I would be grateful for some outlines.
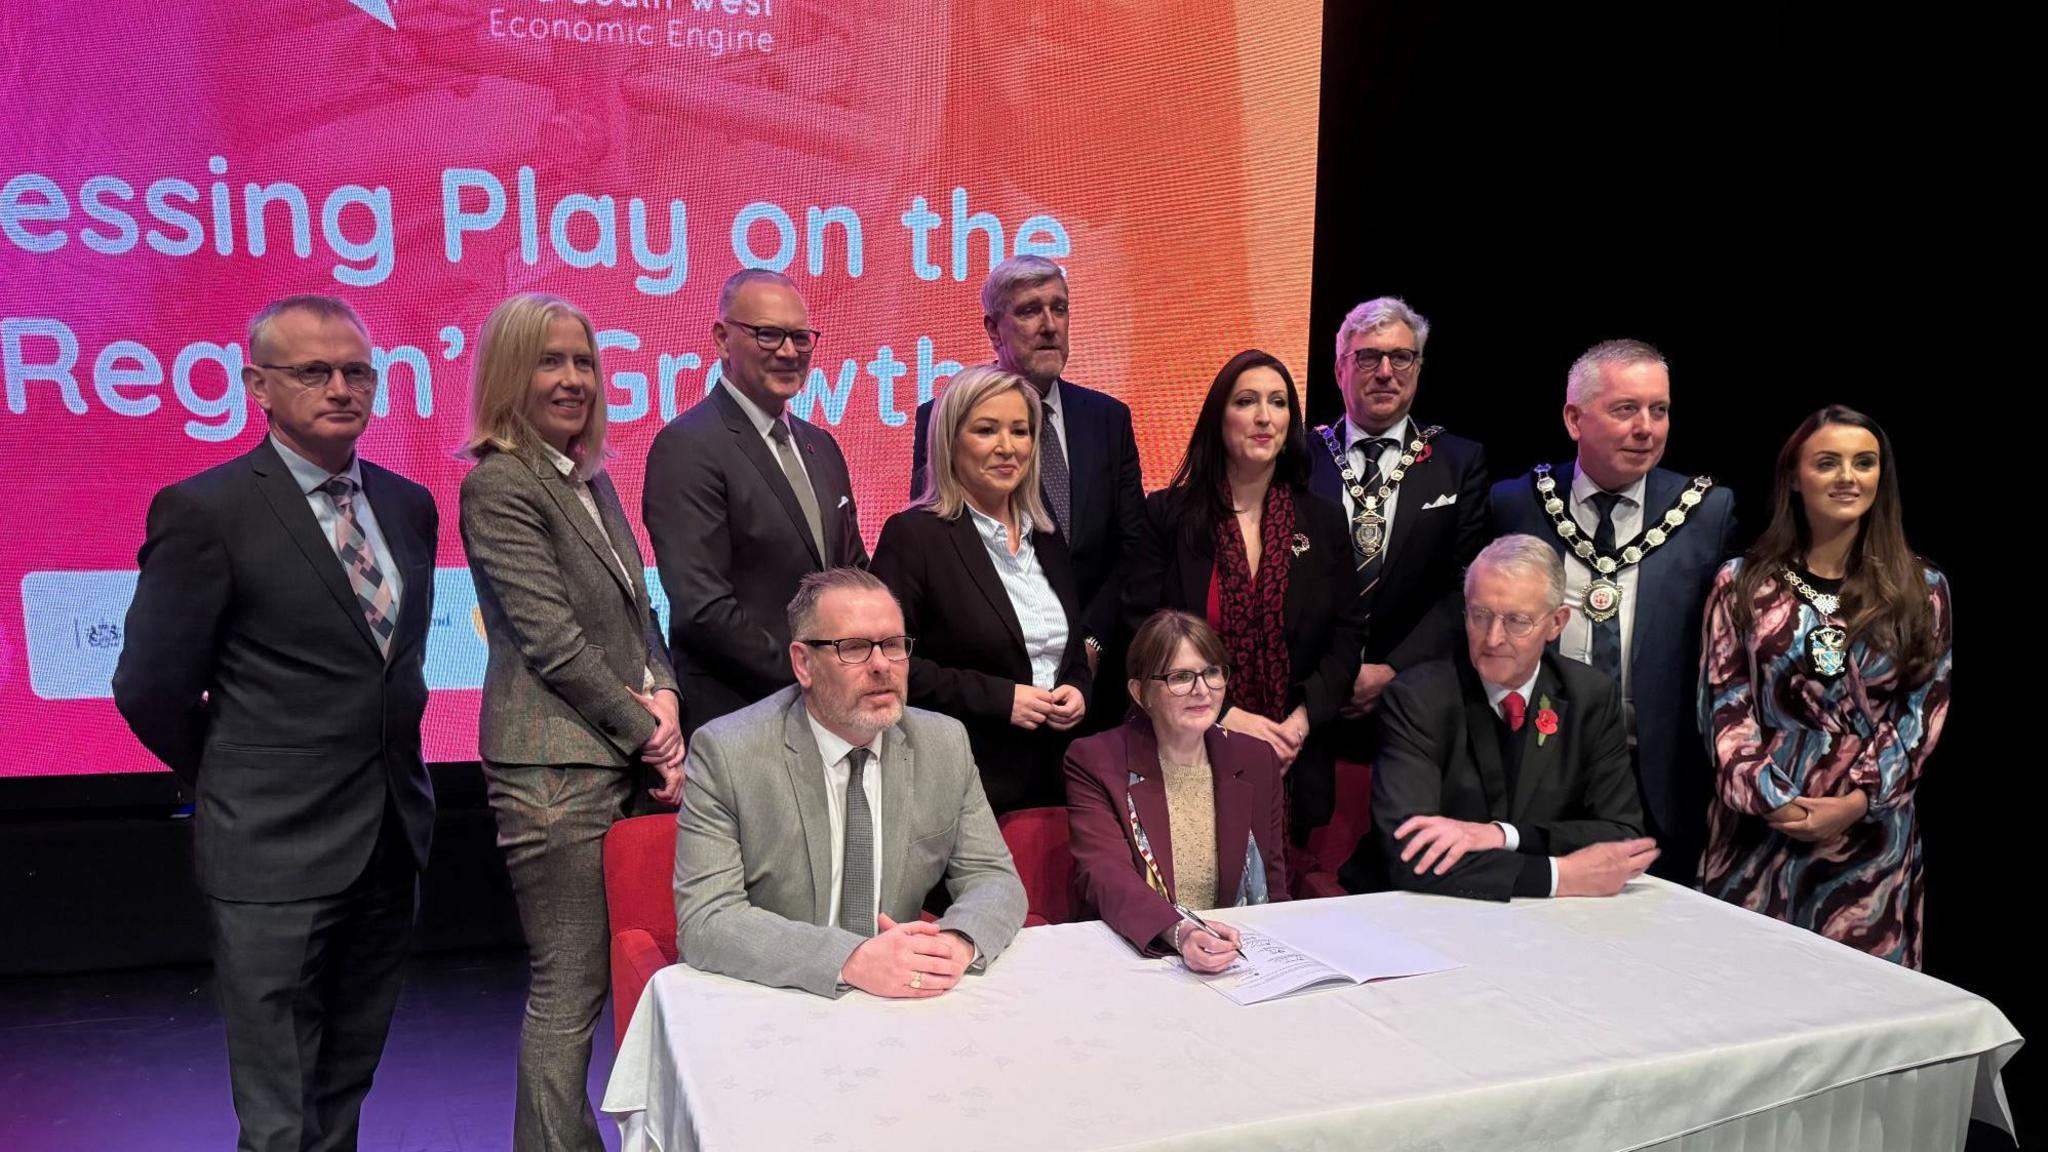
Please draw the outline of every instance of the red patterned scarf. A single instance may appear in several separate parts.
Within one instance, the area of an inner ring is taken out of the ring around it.
[[[1267,489],[1261,519],[1261,561],[1255,579],[1251,573],[1243,538],[1235,517],[1224,518],[1214,525],[1215,560],[1220,606],[1220,632],[1232,662],[1227,698],[1231,704],[1278,722],[1285,717],[1292,668],[1283,625],[1295,530],[1295,506],[1290,488],[1277,482]]]

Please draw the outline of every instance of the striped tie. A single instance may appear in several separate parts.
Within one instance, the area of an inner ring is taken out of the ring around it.
[[[319,487],[332,501],[338,514],[334,531],[334,546],[347,571],[351,585],[381,653],[387,657],[394,628],[392,590],[378,567],[372,550],[356,519],[353,504],[354,482],[346,476],[336,475]]]

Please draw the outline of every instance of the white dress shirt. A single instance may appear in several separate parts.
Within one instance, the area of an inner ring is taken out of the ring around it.
[[[735,399],[766,444],[771,457],[780,465],[781,457],[772,430],[779,423],[790,429],[792,448],[800,470],[807,484],[809,479],[801,443],[796,440],[793,427],[789,425],[790,418],[786,410],[780,415],[770,416],[728,380],[721,379],[720,385]]]
[[[1347,417],[1338,427],[1352,469],[1362,480],[1369,475],[1368,463],[1376,464],[1383,482],[1388,474],[1396,467],[1405,446],[1413,437],[1411,417],[1404,417],[1382,434],[1367,433],[1351,423]],[[1385,521],[1382,537],[1382,556],[1386,555],[1386,543],[1390,541],[1400,493],[1397,488],[1378,508],[1378,513]],[[1392,447],[1383,448],[1376,460],[1369,462],[1365,459],[1363,443],[1375,439],[1388,439],[1394,442]],[[1343,484],[1342,497],[1347,520],[1355,517],[1358,509],[1347,484]],[[1321,446],[1320,450],[1327,452],[1327,446]]]
[[[540,445],[544,457],[564,478],[576,494],[580,503],[596,527],[599,537],[610,549],[630,588],[632,584],[632,571],[610,537],[589,484],[575,475],[576,462],[544,441]],[[654,690],[655,678],[651,666],[643,663],[642,693],[650,693]]]
[[[392,599],[390,618],[395,622],[402,603],[403,582],[383,536],[367,493],[363,488],[359,458],[352,454],[347,468],[342,472],[354,485],[352,504],[355,521],[370,546],[375,563]],[[339,549],[335,544],[335,529],[340,517],[332,497],[319,489],[335,475],[296,452],[272,433],[270,441],[306,497],[323,536],[340,561]]]
[[[1504,723],[1507,719],[1502,703],[1511,691],[1519,693],[1524,703],[1525,724],[1533,723],[1537,705],[1533,695],[1541,663],[1525,682],[1517,688],[1503,687],[1484,682],[1489,702],[1496,714]],[[1515,826],[1505,821],[1493,821],[1503,832],[1505,839],[1505,850],[1513,852],[1519,849],[1520,835]],[[1557,858],[1549,857],[1550,875],[1550,896],[1556,896],[1558,873]]]
[[[1593,624],[1583,611],[1583,596],[1596,576],[1588,563],[1573,554],[1565,559],[1566,603],[1573,608],[1558,642],[1561,654],[1588,664],[1592,662]],[[1626,565],[1615,578],[1623,593],[1619,612],[1621,684],[1627,730],[1633,745],[1635,728],[1632,699],[1631,636],[1640,578],[1640,565]],[[1644,529],[1646,478],[1641,478],[1620,492],[1612,516],[1617,550],[1625,545]],[[1590,498],[1601,490],[1581,468],[1576,468],[1567,503],[1567,514],[1577,523],[1587,541],[1593,540],[1600,521],[1599,509]]]
[[[1041,398],[1043,419],[1056,429],[1062,461],[1068,463],[1071,475],[1071,457],[1063,415],[1063,408],[1060,395],[1060,382],[1057,378]]]
[[[1030,526],[1020,522],[1020,544],[1014,556],[1008,548],[1006,526],[969,505],[967,510],[985,546],[1019,622],[1032,671],[1032,685],[1048,692],[1057,687],[1059,667],[1069,640],[1066,612],[1036,557]]]
[[[845,852],[846,792],[851,775],[847,755],[855,746],[825,728],[807,709],[806,717],[823,761],[831,836],[831,878],[827,924],[837,926],[840,914]],[[886,730],[864,746],[872,753],[863,773],[863,793],[867,800],[872,826],[874,892],[871,907],[882,909],[883,826],[880,775]]]

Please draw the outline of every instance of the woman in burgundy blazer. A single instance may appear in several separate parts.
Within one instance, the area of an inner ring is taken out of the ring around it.
[[[1183,612],[1161,611],[1139,628],[1127,653],[1128,691],[1138,708],[1126,724],[1071,744],[1065,762],[1077,918],[1099,917],[1146,955],[1179,954],[1197,971],[1218,971],[1236,957],[1237,933],[1231,926],[1207,917],[1207,932],[1181,910],[1228,907],[1286,899],[1281,771],[1276,753],[1266,741],[1218,728],[1229,664],[1223,642],[1204,621]],[[1194,840],[1183,844],[1176,869],[1175,833]]]

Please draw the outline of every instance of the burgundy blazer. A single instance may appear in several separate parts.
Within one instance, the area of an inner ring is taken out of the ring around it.
[[[1169,813],[1151,720],[1140,715],[1119,727],[1072,743],[1064,760],[1074,872],[1075,919],[1100,918],[1143,953],[1157,955],[1156,938],[1179,918],[1170,902],[1150,887],[1130,824],[1126,793],[1134,804],[1157,866],[1170,890],[1175,886]],[[1269,901],[1286,899],[1281,772],[1275,754],[1265,742],[1216,727],[1208,732],[1205,744],[1214,775],[1218,900],[1233,901],[1243,878],[1249,836],[1262,855]]]

